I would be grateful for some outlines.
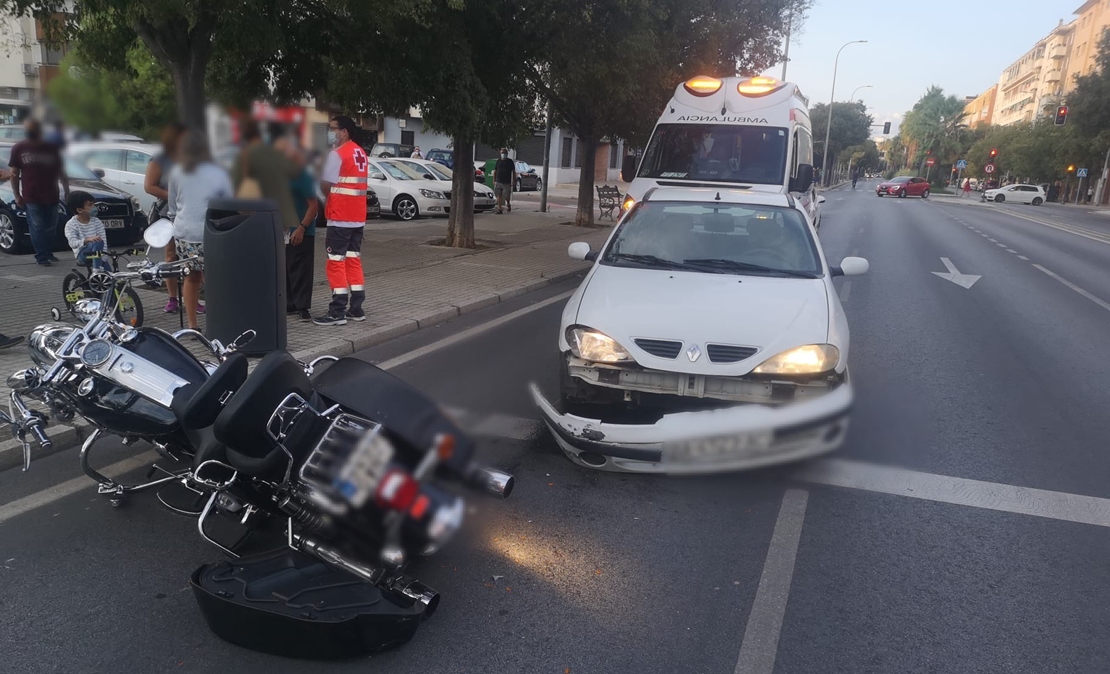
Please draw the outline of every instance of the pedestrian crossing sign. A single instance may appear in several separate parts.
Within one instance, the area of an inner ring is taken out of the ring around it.
[[[963,159],[959,160],[958,161],[956,167],[959,170],[963,170],[967,168],[967,161]]]
[[[1086,168],[1079,168],[1077,171],[1077,176],[1080,178],[1084,178],[1088,176],[1088,169]]]

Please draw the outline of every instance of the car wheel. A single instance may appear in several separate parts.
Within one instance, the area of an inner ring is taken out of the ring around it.
[[[419,207],[413,198],[407,195],[401,195],[395,200],[393,208],[394,213],[401,221],[410,221],[419,216]]]
[[[514,185],[514,192],[521,192],[522,190],[522,182],[520,178],[517,178]]]
[[[926,189],[922,194],[922,198],[925,199],[929,197],[930,193],[929,189]]]
[[[14,217],[8,210],[0,210],[0,251],[10,254],[18,254],[23,251],[22,236],[16,226]]]
[[[542,188],[542,181],[541,179],[537,179],[536,183],[535,188],[536,191],[540,191]]]
[[[876,196],[880,198],[884,195],[880,192],[877,192],[876,195]]]
[[[1032,201],[1032,205],[1037,206],[1039,206],[1043,204],[1043,199],[1039,197],[1035,197]]]
[[[1005,196],[1000,194],[995,196],[994,201],[997,203],[1001,203],[1005,201]]]
[[[898,198],[903,198],[907,196],[907,192],[903,188],[898,194]]]

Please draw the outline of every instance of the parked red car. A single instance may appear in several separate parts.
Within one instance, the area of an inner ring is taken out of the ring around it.
[[[924,178],[916,177],[901,176],[880,183],[877,187],[876,192],[877,196],[881,197],[887,195],[902,197],[911,196],[919,196],[926,199],[930,193],[929,184]]]

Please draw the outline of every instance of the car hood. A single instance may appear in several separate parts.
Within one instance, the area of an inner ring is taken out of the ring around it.
[[[575,322],[603,332],[618,341],[645,367],[694,374],[740,375],[748,373],[766,359],[780,352],[800,345],[826,342],[829,334],[829,310],[825,279],[780,278],[629,268],[597,265],[581,297]],[[705,354],[692,362],[685,352],[695,344],[704,354],[706,344],[716,344],[755,347],[760,350],[748,359],[732,364],[712,363]],[[651,355],[637,346],[635,339],[659,339],[680,341],[684,344],[678,358],[666,359]]]
[[[128,198],[130,195],[107,184],[97,180],[75,179],[70,178],[69,182],[71,191],[79,190],[88,192],[95,198]]]

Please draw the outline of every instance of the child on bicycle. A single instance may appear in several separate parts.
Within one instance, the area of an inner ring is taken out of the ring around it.
[[[67,205],[73,216],[65,225],[65,236],[79,264],[87,267],[91,266],[104,271],[111,271],[110,264],[96,253],[105,251],[106,234],[103,222],[97,217],[97,207],[92,196],[85,191],[75,191],[70,193]]]

